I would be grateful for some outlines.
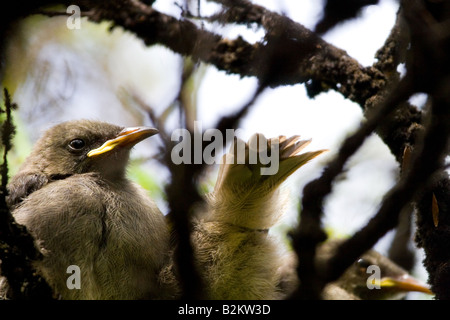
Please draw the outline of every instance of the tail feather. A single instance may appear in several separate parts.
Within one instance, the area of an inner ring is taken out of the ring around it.
[[[286,158],[281,160],[278,172],[274,176],[270,176],[268,182],[273,187],[271,188],[276,188],[298,169],[307,163],[311,160],[323,153],[327,150],[320,150],[318,151],[309,152],[298,155],[290,156]]]
[[[282,139],[286,137],[280,135],[279,139],[280,155],[280,159],[284,159],[296,154],[299,152],[308,145],[310,144],[311,140],[297,140],[301,137],[296,135],[296,136],[291,137],[288,139]]]
[[[228,153],[223,156],[216,184],[210,202],[215,209],[211,219],[221,220],[247,227],[269,227],[279,218],[282,205],[278,205],[276,195],[277,188],[291,175],[299,168],[327,150],[314,151],[299,154],[306,146],[310,144],[311,140],[300,140],[300,136],[296,135],[288,138],[281,136],[275,138],[267,139],[261,134],[254,134],[247,143],[240,139],[236,138]],[[264,174],[262,169],[270,167],[274,163],[267,163],[268,159],[276,161],[278,167],[273,174]]]

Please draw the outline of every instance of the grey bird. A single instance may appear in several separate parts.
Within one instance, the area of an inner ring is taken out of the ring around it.
[[[200,216],[194,225],[193,240],[196,251],[198,265],[205,280],[207,296],[213,299],[282,299],[284,295],[281,285],[283,278],[283,265],[287,253],[284,246],[279,239],[271,235],[269,231],[279,220],[284,213],[289,193],[280,185],[299,168],[326,150],[322,150],[303,153],[298,153],[309,144],[311,140],[300,140],[298,135],[288,138],[284,136],[268,139],[261,134],[254,134],[247,143],[237,138],[230,150],[223,158],[214,190],[208,197],[209,206],[204,216]],[[265,161],[263,155],[271,149],[272,164]],[[279,165],[272,171],[260,171],[275,164]],[[252,160],[252,156],[259,155]]]
[[[63,123],[52,127],[39,139],[18,173],[10,181],[8,203],[17,222],[26,226],[35,239],[36,243],[44,258],[34,263],[36,269],[47,281],[55,293],[55,297],[63,299],[141,299],[170,298],[174,296],[174,283],[167,269],[170,264],[169,235],[164,216],[142,188],[126,178],[126,169],[131,148],[137,143],[157,133],[156,129],[145,127],[125,128],[103,122],[84,120],[77,120]],[[67,284],[74,266],[79,269],[80,289]]]

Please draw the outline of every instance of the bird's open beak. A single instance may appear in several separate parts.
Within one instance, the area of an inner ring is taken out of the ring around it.
[[[382,288],[392,288],[396,290],[404,292],[408,292],[412,291],[421,292],[429,294],[434,294],[427,285],[420,282],[414,278],[408,275],[404,275],[404,276],[397,278],[385,277],[381,279],[380,286]]]
[[[116,138],[108,140],[100,147],[92,150],[87,154],[88,157],[92,157],[109,152],[119,146],[123,147],[126,146],[133,146],[139,142],[159,132],[157,129],[146,127],[132,127],[124,129],[118,134]]]

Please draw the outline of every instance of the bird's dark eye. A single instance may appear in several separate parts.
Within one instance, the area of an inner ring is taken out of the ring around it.
[[[69,146],[72,150],[80,150],[84,148],[85,146],[86,145],[84,140],[80,139],[72,139],[74,140],[70,141]]]
[[[360,268],[361,272],[363,272],[365,273],[367,269],[371,264],[370,261],[367,260],[363,258],[359,258],[361,259],[358,259],[356,263],[359,268]]]

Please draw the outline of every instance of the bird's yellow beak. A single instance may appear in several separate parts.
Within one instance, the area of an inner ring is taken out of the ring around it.
[[[146,127],[129,127],[131,128],[126,128],[120,132],[116,138],[108,140],[100,147],[92,150],[87,154],[88,157],[92,157],[109,152],[119,146],[132,146],[145,139],[159,132],[157,129]]]
[[[398,291],[407,292],[413,291],[417,292],[421,292],[429,294],[434,294],[427,285],[420,282],[414,278],[408,275],[404,275],[404,276],[397,278],[385,277],[381,279],[380,284],[380,288],[392,288]]]

